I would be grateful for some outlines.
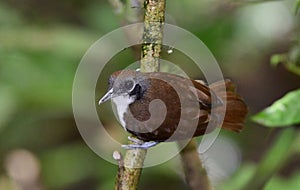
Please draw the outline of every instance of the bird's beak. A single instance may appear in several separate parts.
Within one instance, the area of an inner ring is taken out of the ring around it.
[[[113,92],[113,88],[111,89],[99,100],[99,104],[103,103],[112,98]]]

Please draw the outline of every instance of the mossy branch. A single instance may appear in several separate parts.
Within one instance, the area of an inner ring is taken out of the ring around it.
[[[142,46],[141,65],[141,72],[152,72],[159,71],[159,60],[162,47],[163,27],[164,22],[165,18],[165,0],[145,0],[145,14],[144,23],[143,42]]]
[[[144,26],[141,63],[140,67],[142,72],[151,72],[159,70],[159,57],[161,52],[163,31],[162,26],[164,21],[165,9],[165,0],[145,0],[144,4],[145,8]],[[120,153],[115,152],[114,157],[119,163],[119,167],[115,185],[115,190],[132,190],[137,189],[144,161],[147,151],[146,149],[137,149],[131,149],[126,151],[124,161]],[[117,1],[118,7],[123,7],[122,10],[124,10],[124,5],[120,6],[121,1]]]
[[[118,161],[118,172],[116,178],[115,186],[115,190],[133,190],[137,189],[143,165],[144,160],[146,155],[146,150],[144,149],[132,149],[126,151],[125,157],[124,160],[120,152],[115,151],[113,155],[114,159]]]
[[[165,17],[165,0],[145,0],[144,3],[145,8],[144,15],[144,26],[140,68],[141,72],[152,72],[159,71],[160,63],[160,56],[162,48],[163,28]],[[127,150],[124,161],[120,153],[114,152],[114,158],[118,161],[119,165],[118,174],[116,180],[115,189],[136,189],[138,185],[144,161],[147,151],[146,149],[133,149]],[[206,172],[202,165],[197,149],[195,141],[191,140],[188,144],[181,152],[181,156],[187,182],[191,189],[197,189],[210,190],[211,188],[209,180]],[[118,15],[123,17],[122,19],[126,24],[137,22],[140,17],[140,10],[132,10],[128,12],[128,7],[132,8],[132,1],[127,0],[125,5],[119,0],[110,0],[110,1]],[[141,0],[135,0],[135,2],[141,6]],[[180,142],[178,146],[182,146]]]

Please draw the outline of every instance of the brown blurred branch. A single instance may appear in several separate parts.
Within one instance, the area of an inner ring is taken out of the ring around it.
[[[180,153],[186,180],[187,183],[192,190],[200,190],[198,189],[205,190],[212,190],[211,185],[206,171],[202,164],[202,162],[200,159],[199,152],[198,154],[196,143],[194,139],[192,139],[186,146],[185,143],[178,142],[179,148],[182,148],[182,146],[185,146]]]

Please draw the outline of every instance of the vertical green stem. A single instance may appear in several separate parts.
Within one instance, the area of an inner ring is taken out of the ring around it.
[[[270,149],[266,152],[265,156],[259,164],[256,171],[248,183],[244,186],[243,190],[258,189],[263,189],[264,187],[272,176],[281,168],[287,159],[290,155],[289,153],[293,143],[296,137],[296,133],[294,129],[293,128],[289,128],[284,130],[283,130]]]

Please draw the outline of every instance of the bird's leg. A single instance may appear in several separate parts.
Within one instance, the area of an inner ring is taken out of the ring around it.
[[[138,148],[143,149],[147,149],[154,146],[158,144],[160,142],[151,141],[149,142],[145,142],[141,144],[134,144],[122,145],[123,148],[128,149],[133,149]]]
[[[146,142],[144,142],[134,137],[129,136],[128,139],[129,140],[133,142],[135,144],[122,145],[123,148],[128,149],[132,149],[136,148],[147,149],[154,146],[158,144],[159,142],[152,141]]]

